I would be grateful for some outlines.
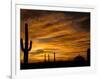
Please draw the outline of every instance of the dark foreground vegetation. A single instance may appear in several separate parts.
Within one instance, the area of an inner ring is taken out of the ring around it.
[[[37,69],[50,68],[55,68],[68,67],[79,67],[86,66],[90,66],[90,62],[86,61],[83,57],[79,56],[78,56],[72,61],[62,61],[52,62],[48,61],[50,62],[46,62],[32,63],[26,64],[22,63],[24,64],[21,63],[21,69]]]

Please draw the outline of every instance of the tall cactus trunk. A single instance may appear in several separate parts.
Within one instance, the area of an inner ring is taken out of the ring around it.
[[[90,61],[91,63],[90,58],[90,48],[88,48],[87,53],[87,63],[90,67]]]
[[[56,62],[55,53],[54,51],[54,62]]]
[[[48,63],[50,61],[50,57],[48,53]]]
[[[46,54],[44,54],[44,61],[46,64]]]
[[[29,25],[25,24],[25,47],[26,49],[24,55],[24,63],[28,63],[28,26]]]
[[[28,52],[31,50],[32,46],[32,41],[30,41],[30,46],[28,48],[28,24],[25,24],[25,44],[23,44],[23,39],[21,37],[21,48],[24,53],[24,64],[28,64]],[[24,47],[24,45],[25,45],[25,46]]]

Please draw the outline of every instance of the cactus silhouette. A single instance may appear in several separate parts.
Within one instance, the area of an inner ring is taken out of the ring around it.
[[[50,55],[48,53],[48,63],[50,60]]]
[[[32,41],[30,41],[30,47],[28,44],[28,24],[25,24],[25,44],[23,43],[23,39],[21,37],[21,48],[24,53],[24,64],[28,64],[28,52],[31,50],[32,46]]]
[[[44,54],[44,61],[46,64],[46,54]]]
[[[54,53],[54,62],[56,62],[55,51]]]
[[[88,48],[87,51],[87,64],[90,65],[90,48]]]

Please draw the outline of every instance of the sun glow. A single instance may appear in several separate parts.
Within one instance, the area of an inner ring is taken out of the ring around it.
[[[22,8],[21,13],[21,32],[20,30],[21,37],[24,41],[25,39],[25,23],[28,23],[28,29],[29,39],[28,41],[29,43],[31,39],[32,41],[32,48],[28,53],[29,58],[28,61],[30,63],[40,62],[44,62],[45,58],[47,62],[49,57],[49,61],[54,61],[54,54],[55,52],[56,60],[57,61],[64,61],[71,60],[77,56],[79,55],[85,58],[86,60],[87,49],[90,48],[90,28],[89,21],[90,15],[89,13],[85,13],[61,12],[56,12],[50,11],[52,12],[47,11],[29,10],[23,10]],[[21,49],[20,59],[23,64],[23,62],[24,52]]]

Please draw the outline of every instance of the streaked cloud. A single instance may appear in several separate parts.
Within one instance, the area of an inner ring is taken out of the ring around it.
[[[30,52],[29,53],[29,61],[32,62],[43,61],[44,59],[44,53],[50,54],[51,56],[51,61],[53,58],[53,54],[55,51],[58,60],[60,59],[65,60],[74,59],[72,58],[78,55],[82,55],[85,59],[86,57],[87,49],[90,48],[90,13],[80,12],[67,12],[51,11],[33,10],[21,9],[21,28],[21,38],[25,39],[23,38],[25,37],[24,32],[24,24],[27,23],[28,23],[29,27],[28,26],[29,36],[29,40],[32,40],[32,48]],[[21,50],[21,60],[23,60],[23,53]],[[39,53],[39,50],[43,50],[41,51]]]

